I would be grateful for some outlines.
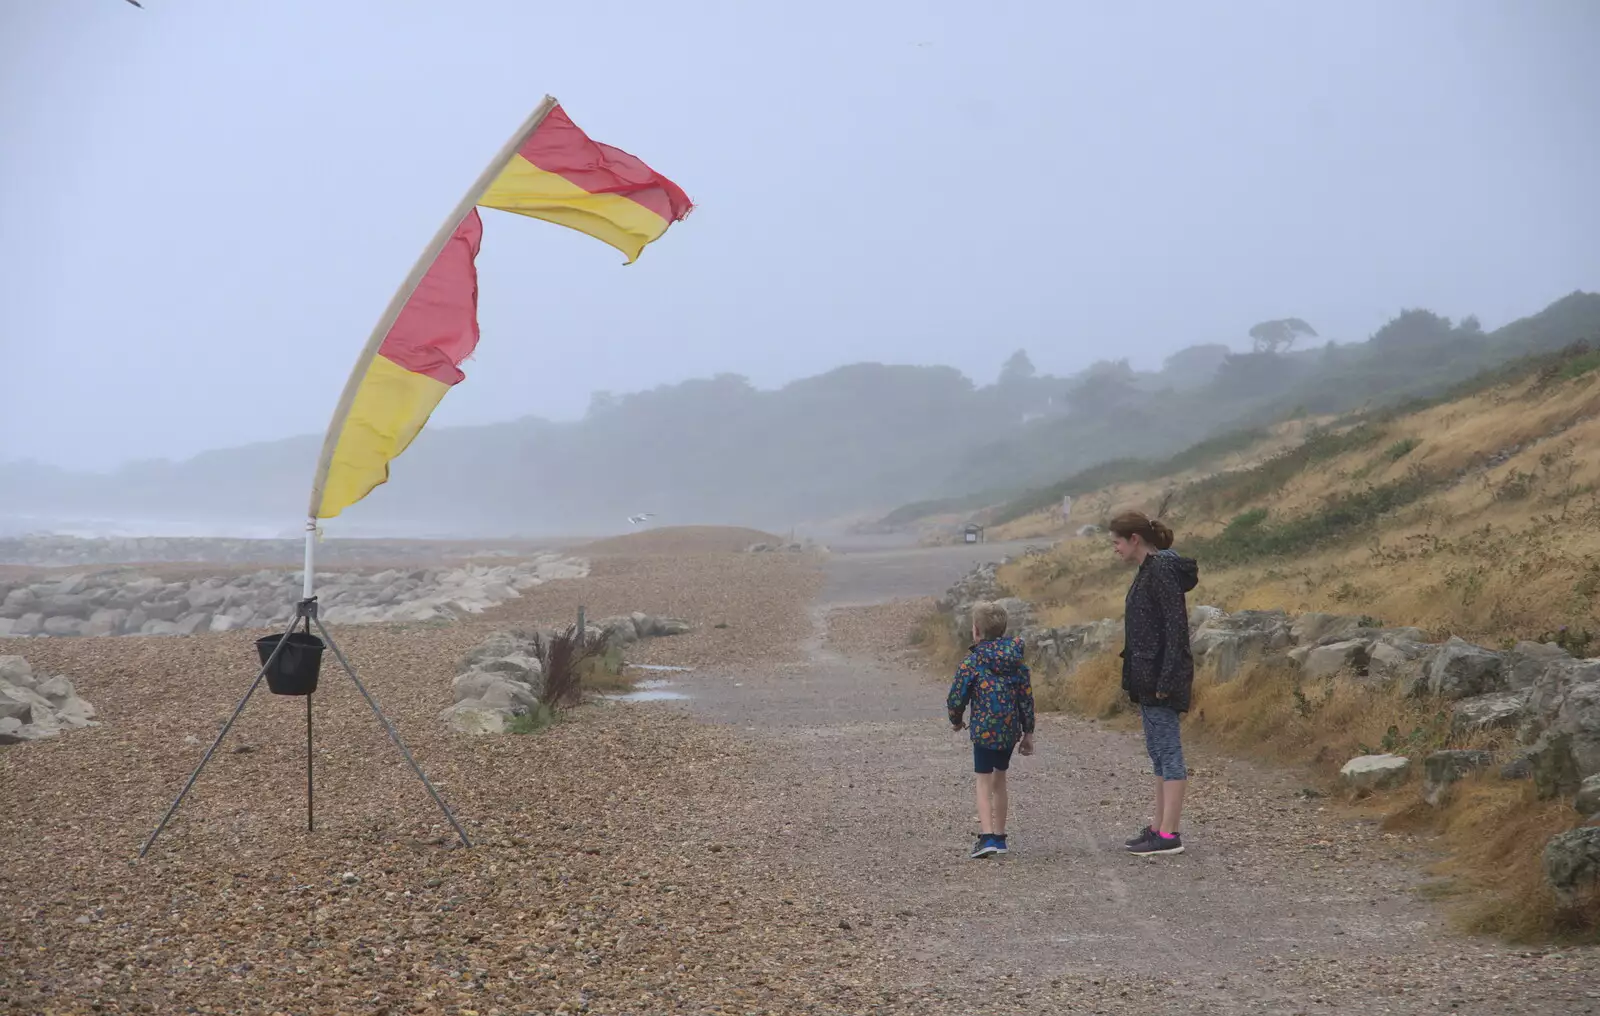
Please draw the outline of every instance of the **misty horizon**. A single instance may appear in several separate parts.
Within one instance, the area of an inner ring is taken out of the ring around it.
[[[267,437],[239,444],[203,447],[185,455],[140,457],[95,467],[74,467],[28,455],[0,460],[0,465],[37,466],[95,476],[108,476],[140,466],[189,463],[215,452],[246,451],[301,442],[307,443],[306,472],[310,477],[316,449],[324,439],[323,428]],[[603,393],[621,398],[679,388],[690,383],[730,375],[742,378],[758,393],[772,394],[795,384],[859,366],[947,367],[951,365],[931,363],[899,364],[864,360],[835,364],[814,374],[762,385],[747,376],[721,370],[699,378],[687,378],[664,381],[648,388],[625,392],[600,389],[590,395]],[[421,439],[437,429],[463,430],[534,421],[559,425],[580,423],[591,416],[593,406],[587,405],[566,416],[524,413],[502,419],[449,423],[431,422]],[[1137,355],[1109,357],[1073,365],[1058,374],[1040,368],[1039,374],[1071,379],[1097,363],[1126,360],[1134,371],[1154,374],[1161,370],[1166,357],[1143,363]],[[1037,358],[1032,350],[1018,349],[999,358],[985,377],[961,373],[976,389],[998,384],[1005,358],[1013,353],[1025,352],[1037,368]],[[1319,332],[1317,337],[1301,342],[1294,351],[1301,352],[1328,345],[1343,346],[1366,343],[1372,333],[1354,339],[1338,338]],[[1475,319],[1488,331],[1536,313],[1539,308],[1532,308],[1505,321],[1486,321],[1476,315],[1462,315],[1455,320]],[[1195,345],[1228,346],[1232,352],[1248,352],[1251,344],[1247,335],[1244,341],[1201,343]],[[395,468],[405,469],[403,456]],[[1388,315],[1381,324],[1393,320],[1395,315]],[[469,359],[463,366],[469,370],[473,361]]]

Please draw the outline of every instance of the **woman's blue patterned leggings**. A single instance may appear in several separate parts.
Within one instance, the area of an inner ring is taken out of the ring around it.
[[[1180,715],[1170,707],[1142,705],[1141,712],[1147,749],[1155,775],[1164,780],[1185,780],[1187,775],[1180,737]]]

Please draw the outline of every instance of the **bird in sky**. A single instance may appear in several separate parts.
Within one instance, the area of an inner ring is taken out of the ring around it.
[[[629,516],[628,521],[634,525],[639,525],[654,517],[653,513],[642,513],[635,515]]]

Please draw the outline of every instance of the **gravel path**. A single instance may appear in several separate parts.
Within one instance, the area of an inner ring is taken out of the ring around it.
[[[978,556],[971,547],[896,552],[885,569],[878,554],[833,557],[804,663],[760,672],[687,678],[691,712],[754,737],[768,763],[750,774],[742,818],[759,841],[774,842],[830,873],[841,893],[880,914],[909,915],[883,932],[892,977],[953,997],[1014,999],[1012,1011],[1295,1013],[1337,1008],[1362,1012],[1600,1013],[1600,950],[1519,950],[1451,934],[1442,910],[1417,898],[1426,856],[1414,838],[1389,834],[1303,796],[1296,775],[1191,751],[1196,777],[1186,823],[1186,856],[1134,859],[1119,847],[1147,818],[1148,764],[1138,737],[1056,714],[1041,718],[1038,754],[1012,767],[1012,854],[991,864],[968,861],[964,854],[978,826],[971,801],[970,744],[942,722],[943,685],[904,666],[906,635],[924,605],[896,600],[914,589],[940,590]]]
[[[348,626],[335,634],[478,844],[456,850],[442,820],[347,681],[328,670],[317,698],[318,832],[304,833],[304,721],[300,701],[257,697],[149,858],[130,860],[251,676],[251,635],[32,641],[25,648],[38,669],[68,674],[107,725],[0,752],[0,1012],[18,1013],[397,1013],[522,1016],[538,1013],[1011,1013],[1600,1012],[1596,952],[1517,952],[1444,933],[1441,913],[1413,899],[1415,847],[1298,800],[1293,778],[1200,755],[1188,856],[1145,863],[1115,849],[1143,818],[1142,752],[1130,736],[1055,716],[1041,721],[1040,754],[1015,768],[1014,855],[989,864],[965,860],[973,820],[967,745],[941,723],[942,686],[903,662],[912,604],[833,610],[937,592],[993,547],[803,555],[599,556],[589,579],[553,583],[466,625]],[[694,634],[645,643],[633,660],[695,667],[673,679],[693,697],[682,703],[589,706],[539,736],[453,736],[437,721],[458,656],[493,627],[568,620],[581,602],[593,617],[634,609],[691,618]]]

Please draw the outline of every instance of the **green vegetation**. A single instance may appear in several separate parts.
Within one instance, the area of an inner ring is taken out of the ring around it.
[[[1293,557],[1367,531],[1384,516],[1421,498],[1438,484],[1426,471],[1416,470],[1393,482],[1330,496],[1318,510],[1269,525],[1265,508],[1239,515],[1216,538],[1191,540],[1187,552],[1218,565],[1239,564],[1263,558]]]
[[[1382,456],[1386,462],[1393,463],[1408,455],[1422,444],[1419,438],[1407,438],[1396,442],[1388,447]]]

